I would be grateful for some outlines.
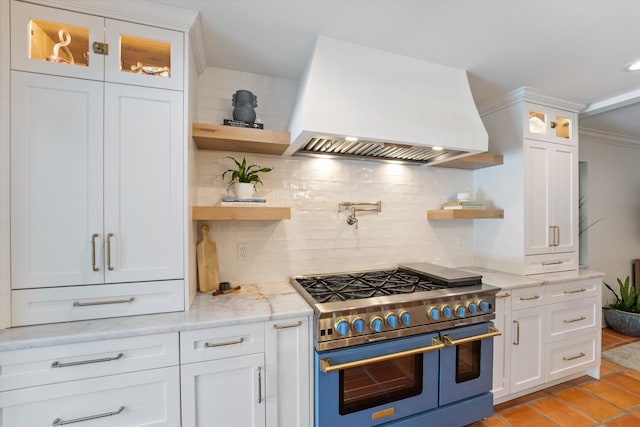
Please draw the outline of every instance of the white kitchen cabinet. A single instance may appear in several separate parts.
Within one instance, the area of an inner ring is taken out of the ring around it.
[[[510,388],[509,383],[510,379],[511,345],[511,333],[512,329],[511,324],[511,293],[508,291],[501,291],[496,296],[494,312],[496,316],[494,322],[497,329],[502,331],[502,335],[494,337],[493,341],[494,345],[493,360],[493,383],[492,392],[495,399],[498,399],[509,394]]]
[[[578,252],[578,156],[577,147],[530,140],[524,141],[525,172],[525,221],[527,225],[525,239],[525,255],[535,255],[566,252]]]
[[[12,28],[11,49],[11,69],[40,73],[169,89],[183,91],[183,33],[175,31],[42,6],[13,1],[11,5],[11,24]],[[56,44],[61,43],[61,38],[67,46],[58,46],[56,55]]]
[[[570,145],[576,145],[577,141],[577,113],[535,104],[527,103],[524,110],[524,134],[526,138],[530,139]]]
[[[184,310],[184,157],[184,103],[182,89],[183,33],[106,19],[14,1],[11,5],[12,21],[12,69],[11,78],[11,259],[12,325],[19,325]],[[133,73],[119,65],[131,62],[136,54],[148,63],[158,57],[172,66],[166,76]],[[65,29],[73,42],[65,55],[79,59],[72,64],[47,60],[56,36],[66,37]],[[107,57],[85,51],[97,39],[110,41],[111,51]],[[131,283],[130,289],[114,284]]]
[[[510,392],[515,393],[544,383],[545,379],[544,373],[545,337],[545,307],[534,307],[526,309],[512,311],[512,325],[511,368],[511,375]]]
[[[312,424],[312,383],[311,379],[312,367],[310,322],[306,316],[282,321],[265,322],[265,343],[266,369],[269,376],[266,385],[266,407],[267,425],[275,427],[293,427],[306,426]]]
[[[584,106],[583,102],[559,97],[527,87],[513,92],[494,102],[480,107],[482,119],[489,135],[490,151],[503,154],[504,164],[498,168],[485,168],[474,171],[474,194],[492,194],[491,203],[504,209],[504,220],[477,223],[474,228],[474,250],[477,266],[523,275],[578,270],[578,147],[577,114]],[[538,127],[533,126],[537,122],[543,123]]]

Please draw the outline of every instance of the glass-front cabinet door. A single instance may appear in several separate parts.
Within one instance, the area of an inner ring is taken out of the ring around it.
[[[183,32],[175,31],[48,7],[13,1],[11,5],[12,36],[11,41],[11,69],[54,75],[178,90],[183,90]]]
[[[115,20],[107,19],[105,29],[105,40],[109,47],[109,54],[105,58],[105,81],[180,90],[183,88],[183,34],[180,32]]]
[[[577,117],[575,113],[545,107],[533,104],[525,104],[525,135],[527,138],[552,142],[574,145],[577,140],[576,130],[577,124]]]
[[[104,56],[93,52],[91,44],[94,39],[102,40],[104,32],[104,18],[15,1],[11,5],[11,69],[63,76],[99,80],[103,80]]]

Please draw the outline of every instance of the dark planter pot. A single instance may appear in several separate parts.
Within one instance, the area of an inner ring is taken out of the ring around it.
[[[627,312],[611,308],[604,308],[604,317],[609,327],[615,331],[628,336],[640,337],[640,314]]]

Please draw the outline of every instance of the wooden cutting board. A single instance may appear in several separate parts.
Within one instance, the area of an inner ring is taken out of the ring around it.
[[[209,239],[209,226],[205,224],[201,226],[200,231],[202,239],[196,246],[196,252],[198,275],[198,288],[200,292],[206,292],[219,288],[219,278],[216,243]]]

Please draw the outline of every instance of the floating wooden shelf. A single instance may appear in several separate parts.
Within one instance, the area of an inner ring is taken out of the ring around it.
[[[282,155],[290,145],[290,136],[289,132],[274,131],[208,124],[198,123],[193,123],[192,128],[193,138],[198,148],[211,150],[226,151],[249,152],[254,153]]]
[[[503,157],[501,154],[483,153],[472,155],[458,159],[453,160],[435,165],[432,167],[441,167],[473,170],[488,167],[495,166],[503,164]]]
[[[500,209],[453,209],[449,210],[427,210],[427,218],[431,220],[450,219],[499,219],[504,218],[504,211]]]
[[[288,207],[263,207],[209,206],[194,206],[192,209],[192,219],[195,220],[286,220],[291,218],[291,209]]]

